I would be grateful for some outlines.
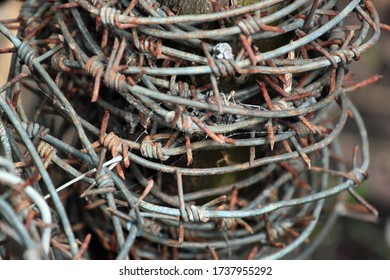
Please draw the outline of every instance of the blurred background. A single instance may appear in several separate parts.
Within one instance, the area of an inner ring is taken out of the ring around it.
[[[383,31],[379,43],[364,54],[359,62],[353,62],[350,67],[351,76],[354,82],[358,82],[376,74],[383,75],[382,79],[378,82],[365,88],[349,93],[351,99],[359,109],[365,121],[369,136],[371,157],[371,163],[369,169],[369,178],[358,190],[366,199],[379,210],[379,219],[377,223],[369,223],[346,218],[340,218],[328,237],[312,257],[316,259],[390,259],[390,96],[388,96],[390,87],[390,32]],[[359,144],[359,139],[353,126],[347,125],[340,140],[346,159],[351,159],[353,144]],[[22,2],[14,0],[0,0],[0,19],[9,19],[17,17]],[[371,0],[377,9],[384,24],[390,24],[390,0]],[[0,86],[6,82],[8,74],[10,55],[0,54]],[[0,48],[11,47],[10,43],[0,34]]]

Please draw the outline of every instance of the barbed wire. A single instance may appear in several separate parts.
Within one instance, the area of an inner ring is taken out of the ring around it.
[[[305,247],[302,257],[319,244],[305,245],[321,217],[327,215],[323,202],[347,191],[375,217],[377,211],[352,190],[366,180],[369,157],[367,134],[359,113],[345,94],[344,82],[349,65],[377,42],[380,35],[380,22],[375,8],[369,0],[352,0],[344,5],[335,0],[267,0],[241,7],[218,7],[212,14],[180,15],[155,0],[121,1],[98,1],[76,0],[50,2],[25,1],[20,12],[17,36],[13,35],[6,20],[0,22],[0,32],[15,45],[8,52],[14,52],[8,83],[1,88],[0,104],[3,117],[0,128],[4,158],[0,158],[0,178],[3,184],[0,197],[2,238],[15,240],[23,248],[16,253],[1,244],[0,253],[1,258],[42,258],[47,259],[92,258],[93,251],[87,249],[91,238],[97,239],[105,258],[186,259],[205,259],[217,256],[222,259],[283,258],[292,256],[298,247]],[[355,149],[352,167],[347,171],[344,161],[332,150],[349,117],[354,121],[361,137],[361,154]],[[33,105],[23,101],[28,91],[39,97],[40,102],[33,116],[27,116],[25,108]]]

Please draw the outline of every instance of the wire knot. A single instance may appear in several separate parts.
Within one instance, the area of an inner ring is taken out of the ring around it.
[[[353,44],[349,46],[349,49],[354,53],[354,57],[353,57],[355,61],[356,61],[360,60],[361,56],[361,52],[360,51],[356,46],[357,45]]]
[[[145,52],[152,54],[154,57],[158,58],[161,56],[162,52],[162,41],[153,37],[149,36],[141,36],[140,41],[139,39],[140,45],[140,49]]]
[[[62,51],[60,51],[52,56],[51,61],[51,65],[55,71],[62,72],[70,72],[71,69],[69,67],[65,66],[64,62],[66,57],[65,53]]]
[[[196,126],[196,124],[194,124],[192,119],[191,116],[190,116],[186,114],[181,114],[178,119],[176,125],[178,129],[190,135],[192,135],[194,131],[194,126]]]
[[[42,126],[37,123],[29,122],[31,123],[25,124],[27,123],[22,123],[23,128],[25,129],[27,134],[29,138],[34,140],[40,138],[41,138],[50,132],[50,129]]]
[[[37,151],[40,156],[45,159],[44,164],[44,165],[46,169],[55,155],[56,155],[57,151],[55,148],[46,142],[44,141],[40,141],[37,147]]]
[[[266,31],[279,33],[283,33],[284,31],[281,27],[275,26],[267,25],[261,21],[261,18],[258,13],[254,16],[246,15],[246,19],[243,19],[237,22],[237,25],[243,33],[247,36],[249,36],[258,33],[262,31]]]
[[[95,77],[95,79],[92,96],[92,102],[96,102],[97,101],[100,87],[101,78],[103,75],[105,69],[105,65],[101,62],[99,57],[97,56],[92,56],[85,64],[85,71],[86,71],[94,77]]]
[[[85,64],[85,70],[90,74],[96,78],[102,76],[105,68],[105,66],[100,60],[99,56],[92,56]]]
[[[101,171],[97,173],[95,177],[96,183],[99,189],[108,188],[114,187],[114,182],[112,176],[105,171],[103,170],[101,170]]]
[[[115,157],[119,156],[119,151],[117,150],[121,150],[122,154],[123,160],[124,165],[126,168],[130,166],[130,161],[128,157],[128,153],[129,149],[127,144],[119,137],[113,132],[111,132],[105,136],[101,144],[105,147],[110,150],[113,157]],[[119,163],[116,167],[116,169],[121,178],[125,178],[124,176],[124,172],[121,165]]]
[[[113,74],[115,75],[111,75],[109,79],[105,80],[104,80],[106,85],[110,88],[118,92],[124,92],[125,89],[127,84],[125,75],[118,73]]]
[[[352,170],[347,174],[349,175],[348,178],[352,180],[355,184],[355,185],[359,185],[360,184],[369,177],[367,170],[362,168],[356,168]]]
[[[115,27],[116,25],[118,15],[119,17],[120,11],[110,7],[105,6],[100,9],[100,17],[103,24],[103,25],[107,26],[111,26]]]
[[[190,98],[191,98],[193,92],[197,92],[194,90],[192,90],[190,85],[186,82],[181,81],[177,81],[177,84],[175,83],[172,88],[171,94],[173,95],[182,97],[187,99]]]
[[[17,52],[19,57],[22,61],[25,64],[29,67],[31,67],[36,57],[35,56],[35,50],[31,47],[27,41],[23,41],[21,45],[19,47]]]
[[[206,218],[204,214],[204,210],[203,206],[187,205],[185,207],[185,211],[182,215],[183,221],[186,222],[201,222],[205,223],[209,221],[209,218]]]
[[[213,72],[215,76],[220,77],[220,76],[225,77],[231,75],[229,76],[234,76],[237,71],[235,70],[239,68],[234,60],[220,59],[214,59],[214,66],[211,66]]]
[[[141,145],[140,151],[142,155],[142,156],[150,158],[157,159],[164,161],[170,158],[168,156],[163,155],[162,144],[159,142],[153,141],[150,136],[147,136],[143,138]]]

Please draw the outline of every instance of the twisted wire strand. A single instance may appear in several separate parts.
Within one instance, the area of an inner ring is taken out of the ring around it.
[[[113,226],[104,227],[103,235],[115,233],[118,259],[126,258],[130,254],[143,253],[155,243],[179,248],[177,253],[188,258],[204,256],[208,247],[212,247],[224,257],[240,257],[255,244],[263,246],[255,258],[281,258],[302,244],[318,223],[324,200],[360,184],[367,178],[368,152],[365,130],[358,113],[351,107],[362,136],[363,162],[360,166],[355,165],[347,172],[323,170],[321,186],[310,180],[312,172],[304,169],[303,161],[305,154],[312,163],[320,159],[315,151],[327,152],[327,146],[336,141],[347,119],[349,107],[342,85],[345,69],[377,41],[380,33],[378,15],[369,1],[352,0],[328,17],[324,11],[331,14],[336,10],[336,1],[305,1],[267,0],[251,5],[204,15],[177,15],[156,1],[132,1],[129,9],[114,2],[75,0],[80,17],[63,5],[56,6],[53,13],[50,3],[36,9],[35,18],[55,19],[60,28],[40,25],[38,20],[30,20],[24,31],[32,33],[22,42],[0,24],[0,31],[14,43],[19,59],[32,70],[34,86],[18,81],[5,86],[6,91],[12,91],[16,104],[19,88],[29,87],[39,96],[43,91],[48,98],[37,118],[55,112],[62,116],[67,125],[76,126],[76,133],[85,149],[80,150],[52,135],[37,123],[21,123],[13,112],[20,112],[24,105],[14,110],[0,97],[1,106],[10,122],[21,136],[20,143],[28,148],[47,185],[52,185],[39,161],[44,158],[44,170],[52,162],[73,176],[78,166],[97,167],[98,171],[94,178],[98,188],[85,193],[90,208],[96,207],[95,216],[111,220]],[[242,172],[264,170],[265,174],[237,179],[234,183],[213,187],[212,179],[205,184],[211,189],[193,189],[193,181],[202,176],[218,176],[229,172],[233,177]],[[300,230],[301,236],[294,236],[294,241],[273,255],[268,248],[275,239],[282,242],[289,230],[293,230],[299,215],[310,216],[314,208],[315,219]],[[206,169],[193,166],[181,167],[181,155],[221,152],[222,158]],[[132,172],[126,170],[119,164],[115,173],[107,168],[98,168],[98,153],[104,162],[106,149],[110,150],[112,157],[123,156],[123,166],[128,167],[132,159]],[[58,196],[49,188],[64,226],[73,257],[78,253],[66,213],[60,208]],[[295,40],[260,54],[256,45],[290,32]],[[47,34],[56,39],[60,34],[64,40],[59,40],[63,50],[42,55],[41,38]],[[219,59],[213,48],[215,41],[229,43],[234,49],[234,59]],[[101,109],[116,112],[107,123],[107,135],[93,125]],[[336,101],[340,101],[340,117],[325,128],[327,107]],[[183,175],[181,190],[172,189],[170,175],[178,172]],[[344,182],[326,189],[328,173],[344,178]],[[230,152],[245,147],[245,160],[236,161],[228,157]],[[349,14],[356,15],[360,22],[353,27],[345,27],[344,19]],[[203,202],[218,195],[226,195],[229,205],[216,206],[223,200]],[[265,8],[281,3],[286,6],[263,17]],[[116,117],[130,113],[137,121],[128,128],[128,121]],[[89,79],[93,83],[92,103],[85,104],[84,97],[90,92]],[[139,236],[144,238],[144,249],[134,240]],[[159,258],[158,252],[154,249],[149,252],[150,258]],[[218,26],[220,18],[228,20],[229,26]],[[292,79],[292,90],[286,90],[286,79]],[[247,79],[242,85],[234,84],[241,76]],[[67,155],[67,161],[58,159],[57,152]],[[264,83],[264,89],[255,85],[256,78]],[[275,143],[275,150],[269,150],[269,143]],[[269,193],[276,190],[281,196],[273,196]],[[113,212],[102,211],[106,204]],[[86,24],[97,22],[95,29]],[[123,230],[129,231],[128,238],[124,237]],[[29,13],[29,2],[23,10]],[[209,25],[199,26],[206,19]],[[280,175],[283,180],[271,180]],[[264,221],[267,213],[269,225]],[[246,37],[239,42],[239,35]],[[151,178],[154,184],[146,184]],[[51,65],[46,59],[51,56]]]

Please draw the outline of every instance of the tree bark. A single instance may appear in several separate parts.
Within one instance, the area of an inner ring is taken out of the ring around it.
[[[181,15],[188,14],[205,14],[213,12],[212,4],[210,0],[156,0],[161,4],[167,6],[178,15],[183,14]],[[216,0],[221,7],[232,5],[238,5],[245,6],[253,4],[257,2],[264,1],[262,0]],[[287,4],[282,2],[280,4],[264,9],[265,11],[272,12],[285,6]]]
[[[173,11],[177,14],[205,14],[213,12],[213,10],[212,5],[210,0],[158,0],[158,2],[169,7]],[[217,0],[217,1],[222,7],[230,5],[229,4],[229,0]]]

